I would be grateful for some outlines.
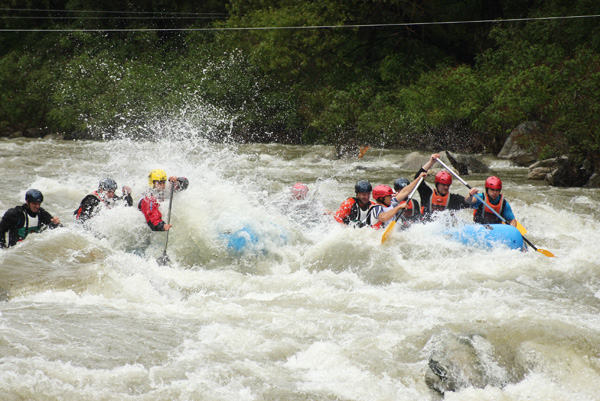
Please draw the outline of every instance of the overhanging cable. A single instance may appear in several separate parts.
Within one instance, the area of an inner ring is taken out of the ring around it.
[[[380,24],[362,24],[340,25],[297,26],[288,26],[280,27],[276,26],[262,27],[233,27],[211,28],[136,28],[102,29],[68,28],[52,29],[33,28],[31,29],[0,29],[0,32],[134,32],[181,31],[240,31],[263,30],[299,30],[322,29],[345,29],[368,28],[400,27],[417,26],[446,25],[472,24],[491,23],[524,22],[573,19],[596,18],[600,17],[600,15],[581,15],[578,16],[540,17],[536,18],[524,18],[485,20],[457,21],[433,22],[418,22],[402,23]]]

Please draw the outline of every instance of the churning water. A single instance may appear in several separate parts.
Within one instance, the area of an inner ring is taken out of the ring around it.
[[[104,142],[13,139],[0,141],[0,213],[21,203],[28,188],[37,188],[45,194],[44,208],[62,219],[64,227],[32,236],[15,247],[0,252],[0,284],[4,301],[0,303],[0,400],[435,400],[441,397],[426,384],[437,379],[429,366],[448,376],[445,400],[600,400],[600,234],[598,190],[553,188],[526,180],[526,170],[492,158],[486,160],[504,181],[504,192],[533,245],[554,252],[556,259],[534,252],[469,247],[443,237],[441,222],[411,227],[381,244],[382,231],[345,229],[321,213],[323,207],[334,210],[352,193],[355,180],[364,178],[389,185],[399,176],[411,177],[429,155],[370,149],[363,159],[333,160],[331,148],[272,145],[232,146],[207,142],[198,135],[167,135],[156,141],[113,140]],[[189,190],[175,194],[167,250],[172,264],[160,267],[156,261],[165,248],[166,233],[151,233],[137,208],[118,207],[99,214],[88,231],[74,222],[72,214],[83,197],[106,175],[132,188],[135,204],[147,186],[147,173],[156,167],[190,179]],[[249,228],[257,236],[244,253],[229,252],[224,234]],[[289,205],[289,186],[298,181],[308,183],[310,202],[299,209]],[[481,187],[486,175],[464,177],[471,185]],[[464,194],[468,190],[456,181],[451,191]],[[459,219],[470,220],[469,211],[460,211]]]

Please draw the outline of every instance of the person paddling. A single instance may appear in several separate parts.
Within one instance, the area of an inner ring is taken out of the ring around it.
[[[160,210],[160,203],[165,200],[165,192],[167,177],[165,170],[155,169],[150,172],[148,176],[148,181],[150,189],[146,191],[145,195],[138,204],[138,209],[144,214],[147,223],[152,231],[168,231],[173,226],[164,222],[162,218],[162,214]],[[189,182],[188,178],[172,176],[168,178],[170,185],[174,186],[174,191],[179,192],[187,189]]]
[[[416,185],[420,177],[404,187],[394,194],[392,188],[386,185],[378,185],[372,190],[372,195],[377,204],[371,206],[366,219],[360,223],[365,226],[370,226],[377,229],[386,227],[391,222],[393,218],[401,209],[405,209],[408,205],[404,201]],[[421,176],[425,177],[427,173],[422,173]]]
[[[116,181],[110,178],[105,178],[99,182],[99,185],[97,190],[85,196],[82,200],[78,209],[74,211],[75,218],[78,222],[82,223],[97,215],[102,208],[112,208],[117,205],[120,201],[124,201],[126,206],[133,206],[133,200],[131,196],[131,189],[126,186],[122,187],[123,198],[114,194],[118,187]]]
[[[446,171],[439,171],[435,176],[435,189],[433,190],[423,181],[418,188],[419,196],[420,194],[423,215],[425,220],[431,220],[431,217],[434,212],[448,210],[458,210],[471,207],[471,204],[466,201],[466,197],[458,194],[453,194],[449,192],[450,187],[452,183],[452,176]],[[431,155],[429,161],[424,165],[420,169],[415,176],[416,179],[421,173],[426,172],[435,164],[440,155],[436,153]],[[474,188],[468,193],[470,197],[479,191]]]
[[[502,186],[502,182],[497,176],[489,176],[485,182],[485,193],[480,197],[476,197],[477,191],[470,190],[470,195],[466,199],[467,203],[471,204],[474,209],[474,222],[484,224],[501,224],[502,220],[481,202],[485,202],[511,225],[517,228],[517,221],[510,205],[501,194]]]
[[[418,222],[422,221],[422,216],[421,209],[419,203],[416,199],[410,199],[404,209],[403,214],[403,227],[408,227],[411,223]],[[407,197],[399,200],[395,197],[399,192],[410,184],[409,180],[405,178],[399,178],[394,181],[394,189],[395,193],[392,199],[392,206],[394,206],[399,202],[406,201]]]
[[[22,241],[31,233],[38,233],[42,231],[46,228],[54,229],[60,225],[60,219],[52,215],[40,206],[44,198],[42,193],[36,189],[31,189],[26,192],[25,199],[25,204],[13,208],[6,211],[0,223],[0,248],[4,248],[14,246],[18,242]],[[8,231],[8,244],[6,241],[6,234]]]

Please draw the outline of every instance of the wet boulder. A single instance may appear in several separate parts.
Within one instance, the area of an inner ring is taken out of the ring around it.
[[[572,159],[567,156],[560,156],[562,157],[553,158],[540,161],[530,166],[528,175],[528,179],[535,180],[544,180],[552,186],[561,187],[581,187],[588,183],[594,172],[593,168],[589,163],[585,162],[581,164],[575,163]]]
[[[459,154],[451,155],[449,151],[445,151],[446,154],[450,162],[460,175],[467,175],[477,173],[486,173],[490,171],[489,167],[483,162],[476,157],[472,155],[463,155]]]
[[[520,137],[534,134],[542,131],[543,127],[541,123],[537,122],[524,122],[513,130],[507,139],[503,147],[496,157],[510,160],[518,165],[523,166],[529,166],[537,160],[536,156],[519,145],[517,139]]]

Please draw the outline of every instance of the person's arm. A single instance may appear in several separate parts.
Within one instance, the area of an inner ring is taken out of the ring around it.
[[[435,160],[440,158],[440,155],[436,153],[431,155],[429,160],[423,165],[422,169],[426,172],[430,171],[429,170],[437,161],[438,160]]]
[[[334,214],[334,219],[340,223],[345,224],[344,220],[347,219],[350,213],[352,206],[352,204],[349,199],[342,203],[338,209]]]
[[[168,178],[171,183],[172,181],[172,185],[175,185],[174,191],[177,192],[182,191],[187,189],[189,185],[189,180],[184,177],[180,177],[172,176]]]
[[[76,219],[82,222],[87,220],[92,217],[94,208],[97,206],[100,201],[98,198],[92,195],[87,195],[81,202],[79,207],[74,214]]]
[[[140,205],[140,208],[144,215],[146,219],[148,225],[152,231],[166,231],[172,226],[166,224],[162,219],[162,215],[159,209],[159,203],[152,199],[147,197],[143,199]]]
[[[123,196],[122,198],[125,202],[126,206],[132,206],[133,204],[133,200],[131,194],[131,188],[127,186],[123,186],[122,188],[122,192]]]
[[[470,205],[473,205],[479,202],[475,197],[479,192],[480,191],[476,188],[471,188],[469,192],[469,195],[465,197],[465,202]]]
[[[7,246],[6,237],[6,233],[10,231],[13,226],[17,226],[12,212],[14,209],[10,209],[5,212],[0,222],[0,248],[6,248]],[[10,233],[9,236],[9,245],[11,245],[10,242]]]
[[[505,201],[504,200],[505,203],[503,208],[502,215],[511,226],[517,227],[517,221],[515,217],[509,202]]]
[[[406,202],[401,202],[396,206],[388,211],[379,213],[378,218],[378,220],[382,222],[386,222],[394,217],[399,210],[406,208]]]
[[[419,180],[421,178],[425,179],[427,177],[427,173],[424,171],[420,171],[420,174],[417,174],[416,178],[412,182],[397,193],[395,197],[398,202],[402,201],[403,200],[408,197],[408,196],[412,191],[415,187]]]
[[[41,223],[46,225],[51,229],[58,227],[60,224],[60,219],[57,217],[52,215],[44,209],[40,208],[39,214],[40,220]]]

